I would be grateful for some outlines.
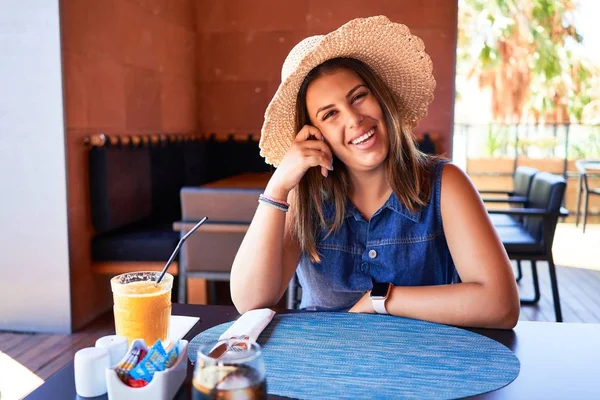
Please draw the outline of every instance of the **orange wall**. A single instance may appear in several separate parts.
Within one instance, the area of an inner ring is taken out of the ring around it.
[[[384,14],[394,21],[406,24],[412,32],[423,39],[434,64],[434,75],[437,81],[435,99],[430,108],[428,117],[423,120],[416,133],[428,131],[438,138],[439,151],[450,152],[453,114],[457,10],[457,0],[368,0],[296,0],[292,1],[270,0],[231,0],[225,1],[199,0],[197,8],[198,50],[198,126],[201,131],[230,132],[259,132],[265,109],[280,83],[280,69],[286,55],[297,42],[310,35],[327,33],[353,18]]]
[[[77,329],[107,309],[111,303],[108,278],[92,275],[90,242],[94,232],[91,222],[87,154],[83,141],[85,136],[97,132],[125,134],[168,133],[196,133],[196,115],[197,109],[195,80],[196,66],[195,0],[61,0],[62,50],[67,134],[68,190],[72,305],[73,328]]]

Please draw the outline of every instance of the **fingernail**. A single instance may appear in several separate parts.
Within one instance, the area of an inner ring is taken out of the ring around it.
[[[334,168],[333,169],[333,164],[331,164],[330,169],[332,172]]]
[[[325,172],[325,176],[327,179],[328,176],[328,172],[330,171],[326,170]]]

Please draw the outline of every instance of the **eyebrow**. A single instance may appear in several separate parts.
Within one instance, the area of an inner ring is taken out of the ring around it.
[[[358,84],[347,93],[346,98],[347,98],[351,97],[354,92],[360,88],[363,87],[367,88],[368,87],[364,84]],[[334,104],[331,104],[321,107],[316,111],[315,116],[316,117],[317,117],[319,113],[330,108],[334,107]]]

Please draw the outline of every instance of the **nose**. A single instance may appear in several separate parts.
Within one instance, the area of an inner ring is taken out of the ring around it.
[[[348,124],[349,128],[357,129],[362,123],[364,119],[364,115],[358,110],[352,107],[348,107]]]

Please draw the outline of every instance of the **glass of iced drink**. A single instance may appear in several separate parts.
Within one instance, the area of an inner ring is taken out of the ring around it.
[[[198,351],[193,381],[193,400],[218,399],[254,400],[267,398],[267,387],[264,362],[261,353],[261,347],[256,343],[246,339],[230,339],[225,341],[210,343],[200,347]]]
[[[143,339],[148,347],[152,346],[160,339],[166,347],[168,343],[168,337],[169,321],[171,313],[171,293],[173,282],[173,276],[166,273],[159,284],[155,282],[160,272],[145,271],[121,274],[111,279],[111,285],[114,303],[114,313],[116,334],[126,337],[130,344],[135,339]]]

